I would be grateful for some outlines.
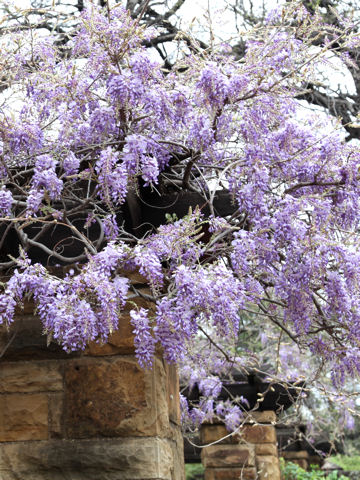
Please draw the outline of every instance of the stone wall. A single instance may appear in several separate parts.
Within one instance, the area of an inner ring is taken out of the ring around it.
[[[230,436],[223,424],[206,424],[201,427],[201,445],[210,445],[203,449],[201,455],[203,464],[205,468],[205,480],[233,480],[237,479],[252,480],[280,480],[280,473],[276,439],[275,425],[276,418],[275,413],[270,411],[256,412],[246,417],[243,425],[237,434]]]
[[[175,367],[167,365],[158,354],[153,370],[144,371],[138,365],[134,354],[133,339],[127,311],[121,318],[119,330],[112,335],[108,344],[101,346],[97,344],[90,345],[86,352],[68,355],[54,344],[47,346],[39,320],[32,314],[33,306],[27,306],[8,331],[2,326],[0,331],[0,389],[0,480],[184,480],[183,442],[180,428],[178,376]],[[140,306],[149,306],[141,299]]]

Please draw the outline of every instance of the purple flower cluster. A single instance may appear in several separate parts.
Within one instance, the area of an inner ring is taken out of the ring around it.
[[[13,203],[13,199],[12,195],[10,191],[4,187],[3,186],[0,190],[0,216],[10,216],[11,214],[11,208]]]
[[[125,200],[127,189],[127,178],[126,169],[123,163],[119,163],[119,155],[109,147],[107,149],[102,151],[99,159],[96,164],[95,170],[98,175],[98,190],[100,198],[109,205],[113,203],[120,204]]]
[[[162,167],[167,163],[167,155],[157,146],[155,142],[141,135],[135,135],[129,135],[126,140],[126,144],[124,148],[123,159],[129,173],[141,175],[146,185],[157,182],[160,170],[159,162],[157,158],[158,154],[161,160],[162,157]]]
[[[138,268],[140,273],[147,279],[152,287],[156,289],[162,286],[163,282],[163,275],[161,263],[158,255],[154,252],[146,247],[139,245],[133,249],[134,263]]]
[[[6,138],[10,154],[15,157],[20,154],[28,151],[32,154],[34,154],[42,148],[44,140],[44,136],[42,131],[39,125],[30,123],[30,118],[28,121],[24,121],[9,129],[6,134]]]
[[[141,307],[139,311],[134,310],[130,310],[131,322],[134,327],[133,333],[135,334],[135,342],[136,355],[138,359],[140,365],[144,368],[152,366],[155,352],[156,339],[153,337],[151,329],[149,324],[148,311]]]
[[[149,250],[153,251],[162,261],[169,261],[170,272],[180,264],[184,265],[188,264],[192,265],[199,260],[205,248],[197,241],[197,237],[194,233],[201,225],[201,215],[199,211],[191,215],[183,218],[173,223],[165,225],[161,225],[156,233],[148,238],[145,243]]]
[[[30,189],[28,193],[27,200],[26,199],[27,209],[27,214],[30,216],[35,215],[40,209],[43,200],[44,194],[43,190],[31,189]]]
[[[116,216],[112,214],[108,215],[102,220],[102,224],[106,238],[111,241],[117,240],[116,239],[119,233],[119,228],[116,220]]]
[[[107,86],[107,93],[113,101],[115,101],[118,106],[128,107],[127,106],[135,105],[137,100],[140,98],[143,87],[143,85],[139,78],[126,75],[113,75],[109,80]]]
[[[48,192],[50,199],[54,200],[60,198],[63,187],[63,181],[57,176],[56,167],[57,163],[50,155],[42,155],[37,157],[34,170],[34,174],[32,178],[32,190],[34,193],[34,197],[36,197],[35,191],[39,192],[39,198],[41,193],[43,197],[44,191]],[[36,214],[36,200],[28,205],[29,210],[31,210]]]
[[[200,91],[204,99],[204,101],[214,108],[222,107],[228,95],[229,85],[229,78],[220,70],[219,65],[214,62],[209,62],[202,71],[198,82],[196,86]]]
[[[105,342],[110,334],[117,328],[120,310],[125,305],[128,288],[128,279],[121,277],[111,278],[111,274],[124,259],[123,250],[109,246],[105,252],[94,257],[89,262],[76,277],[68,273],[63,280],[52,276],[39,264],[31,265],[26,262],[20,270],[16,270],[7,285],[4,293],[0,295],[0,323],[8,324],[12,322],[16,304],[23,301],[26,295],[32,294],[36,305],[36,309],[43,323],[44,331],[52,338],[63,345],[66,351],[78,350],[85,347],[88,342],[94,340]]]
[[[62,163],[62,166],[64,170],[64,174],[67,175],[73,175],[77,173],[79,169],[80,165],[80,161],[73,152],[70,151],[66,157],[64,159]]]

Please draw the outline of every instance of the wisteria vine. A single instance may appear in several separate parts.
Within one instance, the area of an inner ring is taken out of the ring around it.
[[[82,13],[80,25],[66,53],[58,49],[50,35],[13,31],[1,39],[0,74],[7,86],[0,98],[0,265],[4,281],[0,297],[0,324],[11,325],[16,306],[32,295],[46,334],[70,351],[83,348],[92,340],[105,342],[118,325],[119,317],[132,288],[122,271],[138,269],[150,285],[154,311],[134,308],[130,313],[139,364],[150,368],[159,342],[166,360],[181,365],[184,381],[204,395],[203,404],[191,411],[184,407],[184,418],[199,422],[214,414],[224,418],[229,428],[236,428],[242,410],[237,405],[213,403],[222,387],[218,376],[259,364],[260,356],[241,345],[241,334],[257,327],[259,342],[271,342],[272,334],[283,335],[301,352],[310,352],[316,362],[327,364],[336,388],[360,371],[359,147],[344,142],[340,125],[322,115],[305,114],[296,99],[305,83],[316,78],[317,66],[326,61],[326,48],[313,49],[314,34],[327,36],[328,47],[336,43],[340,54],[343,47],[360,43],[348,21],[342,31],[322,24],[319,16],[310,14],[295,2],[270,15],[264,28],[247,34],[245,58],[235,62],[223,44],[213,51],[198,51],[194,44],[168,72],[142,45],[153,35],[119,5],[105,13],[94,6]],[[141,206],[162,197],[168,201],[168,211],[160,217],[159,228],[150,230]],[[180,219],[171,200],[191,196],[202,199]],[[219,217],[214,199],[219,190],[226,194],[232,211]],[[52,265],[75,265],[64,277],[55,276]],[[276,362],[283,357],[290,366],[289,354],[279,350]],[[291,372],[282,372],[284,378],[297,377],[294,364]],[[16,238],[16,252],[6,248]],[[281,376],[281,369],[267,371]]]

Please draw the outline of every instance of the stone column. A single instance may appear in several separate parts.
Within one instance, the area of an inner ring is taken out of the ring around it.
[[[247,416],[242,427],[238,433],[226,438],[229,433],[223,424],[206,424],[201,427],[201,445],[212,444],[201,451],[202,462],[205,468],[205,480],[233,480],[237,479],[252,480],[280,480],[279,462],[276,441],[275,423],[276,419],[275,413],[271,411],[255,412]],[[212,443],[224,439],[217,443]]]
[[[184,480],[183,442],[180,428],[178,376],[175,367],[167,365],[158,354],[152,371],[144,371],[138,366],[134,353],[133,338],[127,310],[121,317],[119,330],[114,333],[106,345],[91,344],[86,352],[68,355],[55,345],[46,346],[46,338],[42,335],[40,322],[33,314],[33,308],[29,305],[16,319],[10,330],[0,329],[0,353],[4,352],[0,362],[0,480]],[[148,307],[144,300],[140,300],[138,305]]]

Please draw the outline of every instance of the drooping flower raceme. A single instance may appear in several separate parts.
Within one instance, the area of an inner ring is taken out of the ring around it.
[[[1,216],[9,216],[11,213],[11,209],[13,201],[13,199],[12,195],[10,191],[3,187],[0,191],[0,211]]]

